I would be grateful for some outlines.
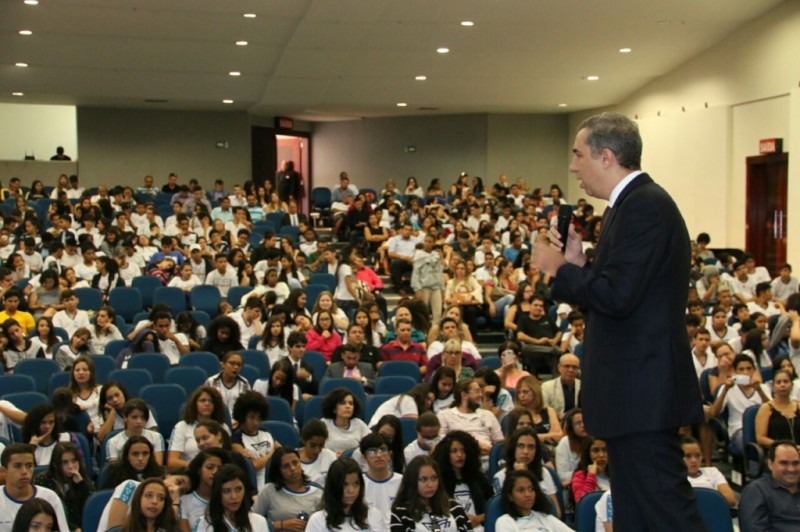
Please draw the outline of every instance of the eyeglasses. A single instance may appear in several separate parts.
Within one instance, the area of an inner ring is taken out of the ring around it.
[[[374,457],[388,453],[388,448],[384,447],[379,447],[381,448],[371,448],[367,449],[366,453],[365,453],[367,457]]]

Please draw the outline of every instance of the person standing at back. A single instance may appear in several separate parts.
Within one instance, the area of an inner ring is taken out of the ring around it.
[[[532,258],[534,265],[555,278],[552,293],[553,299],[579,305],[588,317],[584,345],[582,399],[587,432],[607,442],[614,496],[614,527],[623,530],[704,530],[682,458],[678,427],[703,422],[701,394],[689,353],[690,345],[684,321],[689,282],[690,240],[681,212],[667,192],[640,170],[642,143],[637,124],[622,114],[606,113],[586,119],[578,128],[570,168],[586,194],[609,202],[592,264],[587,263],[579,233],[571,226],[563,254],[557,229],[551,230],[550,239],[536,242]]]

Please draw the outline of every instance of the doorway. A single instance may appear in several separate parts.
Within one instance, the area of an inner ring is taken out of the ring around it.
[[[746,196],[746,250],[753,254],[758,265],[764,265],[773,277],[777,275],[781,265],[786,262],[788,221],[787,216],[788,153],[746,157],[747,171]]]
[[[300,208],[302,212],[309,213],[309,200],[311,187],[310,183],[309,150],[309,137],[289,135],[275,134],[277,160],[279,165],[281,161],[293,161],[295,170],[301,177],[301,197]]]

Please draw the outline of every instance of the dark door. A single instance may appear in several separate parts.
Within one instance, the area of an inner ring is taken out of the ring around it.
[[[788,224],[787,213],[788,153],[747,157],[746,212],[746,249],[754,255],[757,264],[766,266],[773,276],[777,275],[779,266],[786,261],[786,240]]]

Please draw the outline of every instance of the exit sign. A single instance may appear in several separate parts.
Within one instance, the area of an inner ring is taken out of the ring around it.
[[[769,154],[782,153],[782,138],[773,138],[771,139],[761,139],[759,142],[759,154]]]

